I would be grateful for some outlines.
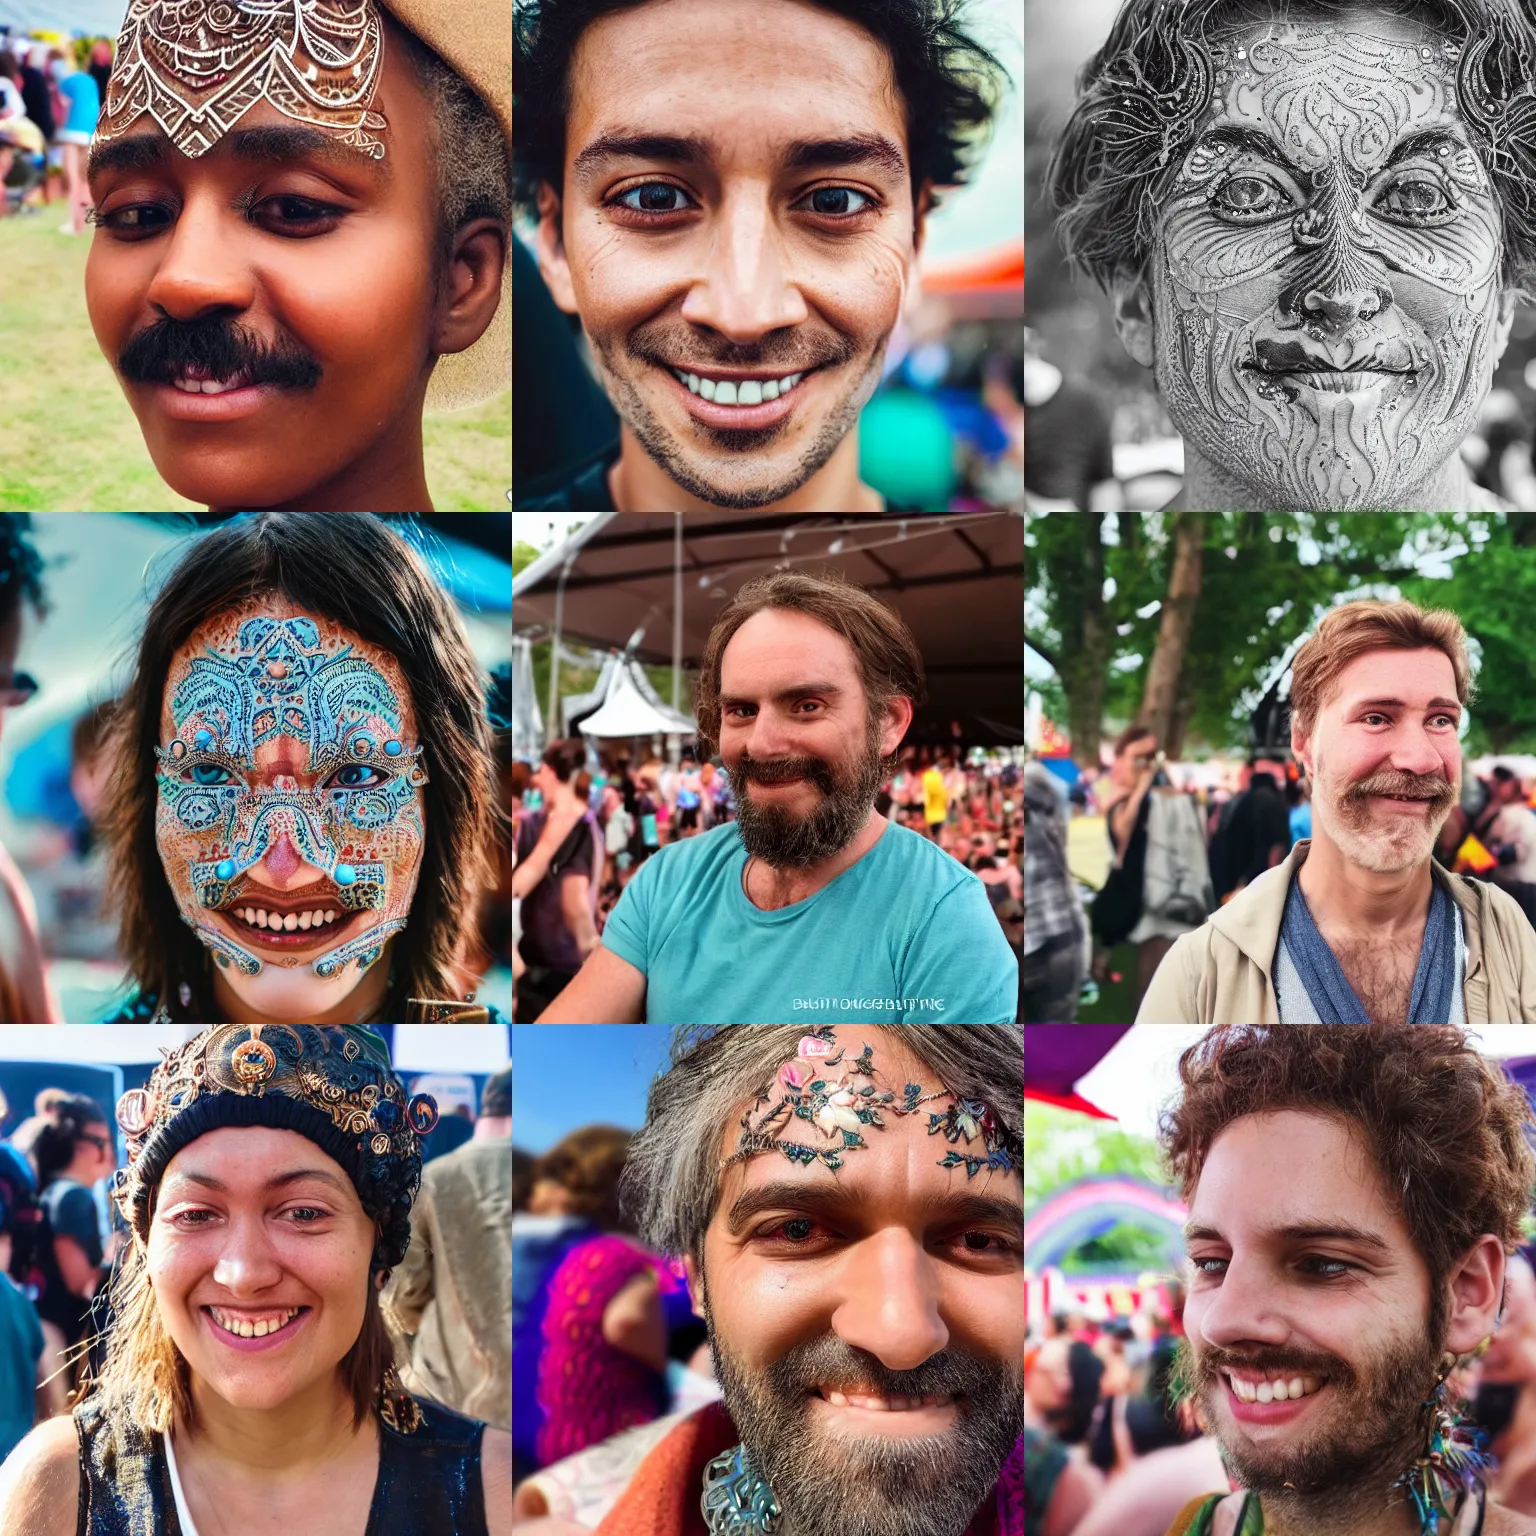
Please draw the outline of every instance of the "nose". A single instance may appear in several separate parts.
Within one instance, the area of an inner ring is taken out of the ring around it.
[[[1342,331],[1361,321],[1374,318],[1393,303],[1390,291],[1379,285],[1370,284],[1346,289],[1331,290],[1312,287],[1301,297],[1301,313],[1303,318],[1318,322],[1328,329]]]
[[[870,1237],[848,1253],[842,1297],[832,1319],[832,1328],[843,1341],[876,1357],[889,1370],[913,1370],[947,1346],[950,1336],[939,1307],[940,1293],[934,1264],[910,1233],[888,1229]]]
[[[255,283],[249,266],[237,256],[218,207],[210,201],[189,198],[178,216],[163,257],[147,292],[148,302],[167,317],[184,323],[207,317],[217,311],[246,312],[254,302]]]
[[[1447,766],[1435,744],[1421,728],[1410,725],[1398,733],[1389,760],[1392,767],[1400,771],[1422,775],[1436,774],[1448,778]]]
[[[690,286],[681,310],[682,317],[696,325],[716,331],[734,343],[746,345],[758,342],[770,331],[803,323],[809,312],[798,287],[790,280],[782,238],[774,227],[765,194],[728,193],[711,234],[703,269]]]
[[[229,1222],[226,1239],[213,1271],[214,1282],[233,1297],[251,1296],[269,1289],[281,1279],[282,1267],[275,1254],[263,1221],[259,1218],[237,1217]]]
[[[1198,1332],[1209,1345],[1229,1350],[1242,1345],[1261,1344],[1276,1347],[1284,1345],[1292,1335],[1291,1323],[1281,1310],[1275,1291],[1258,1265],[1233,1259],[1219,1287],[1210,1295],[1199,1321]]]

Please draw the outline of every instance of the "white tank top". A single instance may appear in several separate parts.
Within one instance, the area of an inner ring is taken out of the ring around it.
[[[201,1536],[190,1514],[179,1474],[171,1433],[166,1433],[164,1441],[175,1507],[183,1536]]]

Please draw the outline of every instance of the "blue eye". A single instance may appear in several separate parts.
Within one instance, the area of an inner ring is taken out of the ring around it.
[[[626,190],[613,200],[615,204],[631,212],[646,215],[664,215],[686,210],[686,202],[670,203],[669,198],[674,197],[680,200],[688,198],[682,189],[670,183],[655,182],[642,184]]]
[[[216,764],[204,762],[193,765],[189,771],[192,782],[202,786],[219,786],[234,782],[233,775],[225,768]]]
[[[874,199],[869,195],[849,187],[825,187],[816,189],[808,195],[811,212],[826,217],[847,219],[872,210],[875,206]],[[850,206],[850,199],[860,199],[860,206]]]
[[[338,789],[349,789],[367,787],[376,787],[388,782],[390,777],[371,765],[358,763],[345,765],[336,772],[330,780],[327,787]]]

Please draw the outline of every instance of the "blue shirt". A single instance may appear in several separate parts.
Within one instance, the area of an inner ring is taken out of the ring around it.
[[[68,106],[68,117],[62,128],[67,131],[94,133],[100,112],[100,94],[95,78],[85,71],[76,71],[59,82],[59,88]]]
[[[33,1427],[37,1367],[45,1345],[41,1326],[34,1304],[4,1273],[0,1273],[0,1460],[8,1456]]]
[[[771,912],[753,906],[741,886],[747,856],[734,822],[665,847],[639,868],[610,917],[601,940],[607,948],[645,973],[647,1023],[1014,1022],[1019,998],[1018,965],[979,879],[927,838],[890,822],[873,847],[826,886],[805,900]]]

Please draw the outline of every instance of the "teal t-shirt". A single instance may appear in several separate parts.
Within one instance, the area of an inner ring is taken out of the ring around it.
[[[747,855],[733,822],[663,848],[643,865],[626,888],[606,925],[601,942],[647,975],[646,1019],[654,1023],[1015,1022],[1019,995],[1018,965],[978,878],[927,838],[891,822],[864,856],[813,896],[777,911],[761,911],[749,901],[741,885]]]

